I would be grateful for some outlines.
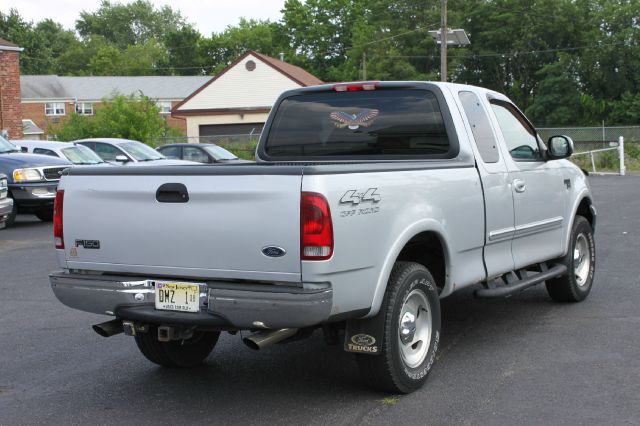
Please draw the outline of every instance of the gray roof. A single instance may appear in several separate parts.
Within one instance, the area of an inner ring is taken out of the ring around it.
[[[110,97],[116,92],[125,95],[137,94],[141,93],[153,99],[176,100],[182,100],[211,79],[211,76],[110,76],[88,77],[67,77],[52,75],[24,75],[20,77],[21,87],[21,99],[26,100],[51,99],[76,99],[82,101],[96,101]]]
[[[23,130],[23,134],[26,135],[44,134],[44,130],[39,127],[31,120],[25,119],[22,120]]]

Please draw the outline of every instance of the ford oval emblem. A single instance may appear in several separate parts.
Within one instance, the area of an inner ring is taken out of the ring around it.
[[[269,246],[265,247],[261,250],[264,255],[268,257],[280,257],[285,256],[286,252],[283,248],[274,246]]]
[[[351,337],[351,341],[355,344],[358,345],[367,346],[371,346],[376,343],[376,339],[372,336],[365,334],[358,334]]]

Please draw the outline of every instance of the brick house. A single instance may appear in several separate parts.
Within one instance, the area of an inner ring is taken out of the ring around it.
[[[23,133],[22,122],[22,112],[20,98],[21,91],[20,80],[19,57],[20,53],[23,49],[8,41],[0,38],[0,132],[6,133],[9,138],[16,139],[22,138]]]
[[[128,95],[141,93],[155,100],[169,126],[186,131],[186,119],[170,116],[171,109],[197,88],[210,79],[210,77],[191,76],[93,76],[84,77],[47,75],[25,75],[20,77],[22,114],[26,129],[33,129],[28,136],[33,139],[46,138],[46,132],[50,125],[59,123],[73,112],[83,115],[93,115],[96,109],[101,107],[103,99],[112,97],[114,93]]]
[[[244,134],[259,134],[276,99],[285,90],[321,84],[321,80],[299,67],[254,51],[248,51],[214,77],[207,79],[209,80],[172,109],[172,117],[186,119],[187,135],[190,141],[209,136]]]

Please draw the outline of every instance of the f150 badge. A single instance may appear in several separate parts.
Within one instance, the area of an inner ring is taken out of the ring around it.
[[[340,212],[340,217],[347,217],[361,215],[374,214],[380,212],[380,207],[375,205],[381,201],[381,196],[377,192],[379,188],[370,188],[364,191],[354,190],[348,190],[341,198],[339,203],[343,206],[349,206],[353,207],[358,206],[358,208],[348,209],[350,210],[344,210]],[[364,203],[370,203],[374,205],[372,207],[360,207]]]
[[[75,247],[82,247],[85,249],[100,249],[100,241],[98,240],[82,240],[76,239],[75,242]]]

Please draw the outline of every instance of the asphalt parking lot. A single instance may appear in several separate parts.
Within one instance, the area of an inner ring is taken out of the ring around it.
[[[241,344],[240,336],[224,335],[204,366],[190,370],[166,370],[153,365],[140,355],[132,338],[121,335],[103,339],[89,327],[107,318],[68,309],[57,301],[50,290],[47,275],[57,268],[52,242],[52,227],[30,216],[20,216],[15,227],[0,231],[0,424],[186,424],[440,424],[545,424],[640,424],[640,176],[614,177],[590,177],[598,209],[596,278],[591,296],[583,303],[565,305],[552,302],[541,285],[506,300],[474,300],[471,289],[442,300],[443,330],[439,358],[425,387],[411,395],[397,397],[372,392],[359,382],[355,360],[336,346],[326,346],[319,332],[307,340],[253,351]]]

